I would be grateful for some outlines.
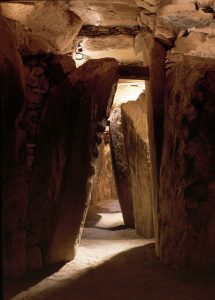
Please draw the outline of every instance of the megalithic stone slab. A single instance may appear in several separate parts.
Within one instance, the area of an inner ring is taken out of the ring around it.
[[[121,107],[119,106],[112,111],[110,119],[110,141],[111,153],[112,157],[113,169],[115,177],[116,187],[118,195],[119,201],[122,211],[123,218],[125,225],[131,228],[135,228],[132,199],[132,193],[129,169],[125,149],[125,145],[123,132],[122,123]]]
[[[215,61],[208,59],[189,56],[181,56],[180,60],[169,70],[167,78],[167,85],[165,107],[165,116],[164,139],[160,178],[160,188],[158,208],[159,240],[159,254],[163,263],[178,269],[185,268],[207,270],[214,267],[215,263],[215,236],[214,232],[215,224],[215,123]]]
[[[133,206],[134,210],[135,228],[137,232],[146,238],[152,238],[154,235],[154,230],[152,214],[152,179],[148,134],[148,130],[145,95],[142,93],[137,101],[132,101],[122,104],[122,118],[123,130],[125,138],[125,147],[129,170],[130,176],[132,196]]]
[[[53,89],[48,97],[41,124],[38,145],[30,188],[31,203],[29,208],[30,230],[32,237],[40,246],[47,263],[55,263],[70,260],[74,258],[76,245],[78,245],[85,219],[91,195],[92,182],[95,171],[95,161],[98,155],[98,146],[101,142],[101,136],[106,126],[106,122],[114,96],[117,77],[118,61],[107,58],[99,60],[92,60],[72,72],[69,78]]]

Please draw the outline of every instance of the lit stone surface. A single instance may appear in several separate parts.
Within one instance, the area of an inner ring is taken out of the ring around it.
[[[138,100],[122,104],[122,116],[123,130],[125,138],[125,149],[127,157],[130,176],[132,200],[134,211],[135,227],[138,233],[147,238],[153,237],[154,233],[152,214],[152,183],[151,164],[149,150],[148,131],[146,109],[146,103],[144,94],[141,94]]]
[[[73,42],[78,33],[82,26],[82,22],[79,17],[70,11],[63,8],[60,2],[47,1],[36,2],[34,6],[33,5],[14,4],[3,6],[2,13],[6,16],[19,21],[24,25],[30,27],[34,35],[35,34],[39,37],[49,42],[55,50],[61,53],[64,53],[70,50]]]
[[[134,35],[125,35],[119,34],[121,35],[113,35],[97,37],[85,37],[78,39],[81,45],[82,45],[83,53],[88,58],[94,59],[106,57],[111,57],[116,59],[122,63],[139,63],[142,61],[135,55],[134,46]]]
[[[18,21],[22,23],[23,24],[25,24],[29,16],[33,11],[34,9],[34,5],[27,5],[20,3],[0,3],[1,11],[2,15],[3,15],[7,17]]]
[[[99,150],[98,159],[96,163],[96,172],[95,176],[93,180],[93,184],[91,197],[90,204],[96,204],[99,202],[106,200],[113,199],[117,199],[118,197],[116,192],[115,181],[113,172],[112,167],[112,163],[110,149],[109,140],[106,144],[103,137],[103,140],[98,150]],[[108,141],[109,139],[109,133],[108,131],[107,135]]]
[[[26,25],[32,29],[34,33],[38,34],[45,39],[47,39],[60,53],[64,53],[70,50],[71,46],[80,29],[82,25],[82,20],[73,13],[67,11],[60,7],[56,7],[53,2],[47,2],[47,4],[42,5],[38,4],[35,8],[31,15],[29,15]]]
[[[213,15],[213,13],[207,13],[199,9],[197,10],[194,3],[183,3],[175,3],[163,6],[158,12],[156,23],[155,35],[162,34],[169,39],[168,32],[172,32],[173,36],[177,34],[180,30],[189,28],[194,27],[201,27],[214,26],[215,22]]]
[[[86,0],[84,1],[80,0],[78,1],[70,1],[69,4],[70,9],[76,13],[83,20],[84,24],[89,25],[116,26],[121,25],[128,26],[137,25],[137,21],[136,19],[137,15],[140,10],[137,6],[134,0],[107,0],[103,1],[97,0]]]
[[[149,0],[145,1],[146,0],[136,0],[137,5],[145,9],[151,13],[156,13],[158,11],[159,7],[159,1],[155,0],[151,0],[153,1]]]

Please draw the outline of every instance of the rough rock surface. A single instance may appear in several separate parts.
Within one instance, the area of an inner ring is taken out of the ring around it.
[[[157,14],[156,23],[155,33],[155,37],[159,38],[161,42],[164,42],[164,44],[172,39],[174,40],[177,36],[180,31],[184,29],[188,29],[194,27],[209,27],[214,26],[215,22],[214,17],[214,12],[213,8],[214,2],[212,1],[173,0],[167,2],[161,1],[161,6]]]
[[[6,19],[9,23],[15,36],[17,45],[17,48],[22,56],[25,55],[34,55],[42,53],[47,53],[54,52],[56,51],[54,47],[46,40],[36,33],[34,35],[31,31],[31,29],[21,24],[19,21],[8,18]]]
[[[171,50],[168,54],[168,59],[172,60],[171,59],[171,55],[173,60],[174,54],[186,54],[201,57],[210,58],[214,59],[215,57],[215,26],[212,27],[196,28],[195,27],[185,31],[185,30],[181,31],[178,36],[175,42],[175,47],[171,49]]]
[[[136,4],[151,13],[155,13],[157,12],[159,8],[159,4],[160,0],[135,0]]]
[[[96,0],[74,1],[70,0],[69,5],[70,9],[78,15],[81,16],[80,17],[86,25],[105,26],[132,26],[137,25],[136,17],[139,11],[140,11],[140,7],[137,7],[135,0],[112,0],[100,1]]]
[[[65,80],[58,86],[52,89],[48,96],[47,102],[43,113],[36,156],[30,184],[29,229],[33,241],[41,247],[43,255],[48,263],[64,261],[73,259],[75,252],[75,247],[78,243],[89,203],[92,186],[92,177],[95,172],[95,162],[98,152],[98,145],[101,141],[101,134],[105,128],[113,93],[112,89],[117,80],[117,73],[118,63],[112,59],[90,61],[78,69],[70,73],[69,80]]]
[[[166,52],[160,43],[157,42],[150,33],[140,33],[139,36],[139,48],[142,43],[142,51],[143,61],[145,66],[149,66],[150,70],[150,79],[145,82],[146,89],[145,92],[147,112],[148,124],[148,131],[150,150],[150,155],[152,171],[152,182],[153,186],[152,190],[153,204],[153,214],[155,230],[156,250],[158,253],[157,236],[158,232],[157,215],[157,193],[159,189],[159,174],[161,157],[163,138],[164,107],[164,98],[165,76],[165,62]]]
[[[149,150],[148,131],[146,109],[146,103],[144,95],[143,93],[137,101],[132,101],[122,105],[122,116],[123,130],[125,138],[125,147],[129,170],[130,176],[133,207],[134,211],[135,227],[138,233],[147,238],[152,238],[154,234],[154,231],[152,215],[152,181],[151,166]]]
[[[1,95],[1,131],[2,137],[1,167],[2,199],[3,226],[4,232],[3,240],[4,266],[4,274],[6,277],[17,278],[21,277],[25,272],[27,265],[27,257],[25,247],[25,227],[27,203],[27,183],[23,157],[21,153],[25,138],[23,132],[19,126],[20,112],[24,103],[24,74],[22,61],[16,49],[16,41],[9,25],[4,18],[0,17],[0,40],[5,42],[0,42],[0,71],[1,85],[0,89]]]
[[[140,15],[138,17],[138,23],[140,26],[144,28],[144,27],[152,31],[153,32],[154,32],[156,23],[156,14],[151,14],[147,15],[146,16],[145,11],[142,10],[140,13]]]
[[[123,34],[115,35],[112,34],[110,35],[90,37],[78,37],[75,43],[80,43],[83,49],[83,53],[86,57],[95,59],[96,58],[108,57],[112,57],[116,59],[122,63],[141,63],[140,59],[136,57],[134,49],[134,35],[127,35]]]
[[[113,26],[109,27],[99,26],[87,25],[83,25],[78,35],[81,36],[96,36],[115,35],[123,34],[128,35],[135,35],[140,31],[140,27],[138,25],[134,26]]]
[[[125,225],[129,227],[134,228],[135,226],[132,200],[131,185],[128,163],[125,150],[125,145],[123,131],[122,122],[121,107],[117,106],[111,113],[110,122],[110,143],[112,158],[114,174],[115,174],[116,187],[120,205],[122,210],[122,213]]]
[[[190,56],[183,56],[180,60],[171,70],[167,78],[167,91],[165,107],[165,132],[160,179],[160,189],[158,210],[159,214],[159,245],[160,257],[163,262],[170,265],[175,268],[184,268],[207,269],[215,265],[214,249],[215,249],[214,223],[215,217],[214,201],[215,193],[215,161],[214,157],[215,149],[215,105],[214,101],[215,97],[215,90],[214,86],[215,74],[214,70],[215,66],[214,60],[202,59]]]
[[[45,1],[38,1],[33,5],[28,6],[21,4],[1,4],[2,14],[6,16],[14,19],[20,21],[23,25],[27,26],[32,29],[33,34],[37,34],[38,37],[43,39],[47,41],[51,44],[54,49],[60,53],[66,53],[71,50],[72,44],[80,29],[81,29],[82,23],[81,19],[66,7],[64,7],[65,2]],[[27,12],[25,15],[22,11],[23,5]]]
[[[103,138],[101,144],[99,148],[99,154],[98,159],[96,163],[96,172],[95,176],[93,180],[93,184],[90,204],[95,205],[99,202],[112,199],[116,199],[118,198],[115,185],[115,181],[113,172],[112,167],[112,162],[109,142],[105,143]]]
[[[29,179],[33,167],[36,149],[41,116],[44,107],[46,102],[46,98],[49,91],[51,87],[55,86],[67,78],[68,74],[75,68],[75,63],[71,56],[65,55],[42,54],[38,55],[31,55],[23,57],[24,62],[24,66],[26,87],[26,102],[22,112],[22,116],[20,120],[22,127],[25,132],[25,159],[26,167]]]
[[[41,267],[42,261],[41,252],[36,242],[29,237],[29,220],[27,212],[29,203],[28,200],[28,184],[33,166],[34,162],[40,119],[43,108],[45,104],[46,96],[50,87],[57,83],[53,79],[57,72],[58,78],[58,82],[63,81],[75,65],[71,57],[63,55],[30,55],[24,57],[24,69],[22,60],[17,51],[22,42],[19,38],[21,36],[15,30],[11,29],[11,24],[17,25],[17,22],[9,23],[1,17],[0,25],[1,27],[1,40],[5,42],[1,44],[1,89],[2,111],[2,137],[4,142],[2,146],[2,174],[4,227],[4,244],[5,248],[4,271],[6,277],[22,277],[27,268],[37,268]],[[32,258],[36,253],[36,259]]]

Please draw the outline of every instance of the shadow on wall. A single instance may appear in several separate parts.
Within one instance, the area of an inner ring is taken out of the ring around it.
[[[91,269],[77,279],[69,278],[59,281],[55,281],[39,294],[45,299],[58,299],[93,300],[100,299],[105,300],[114,299],[155,300],[166,300],[170,299],[179,300],[210,300],[215,299],[215,276],[211,277],[199,274],[192,274],[172,271],[162,266],[155,254],[154,243],[143,246],[134,248],[128,251],[123,252],[115,256],[103,264]]]

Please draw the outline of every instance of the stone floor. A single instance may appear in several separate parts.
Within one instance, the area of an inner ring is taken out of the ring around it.
[[[6,281],[4,285],[4,299],[60,299],[64,300],[68,299],[75,300],[122,300],[169,300],[215,300],[215,273],[211,274],[195,274],[181,273],[169,270],[161,265],[155,254],[153,240],[146,240],[137,235],[134,230],[124,228],[123,221],[119,206],[117,201],[106,201],[89,209],[88,216],[83,234],[81,243],[75,260],[64,265],[52,266],[41,271],[36,271],[22,280],[16,281]]]

